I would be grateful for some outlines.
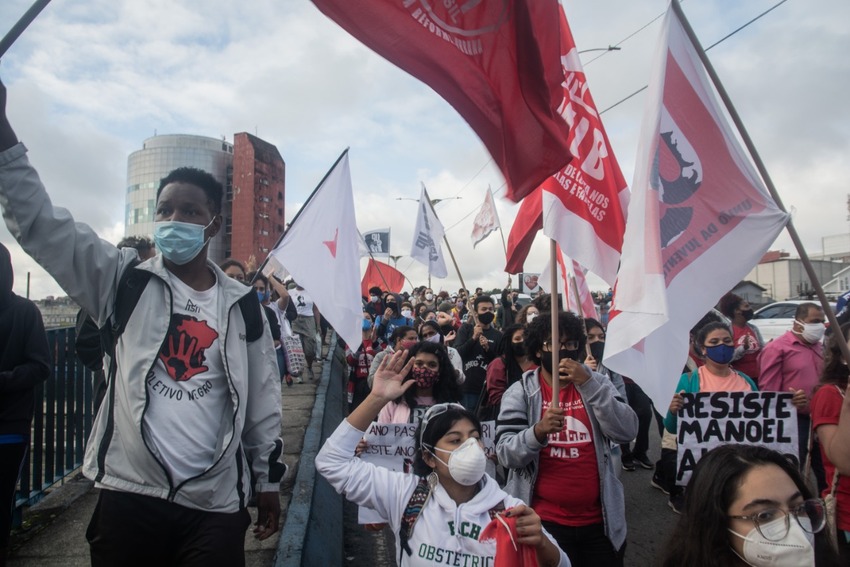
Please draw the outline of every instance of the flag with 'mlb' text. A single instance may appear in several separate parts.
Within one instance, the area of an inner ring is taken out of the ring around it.
[[[567,138],[567,126],[556,110],[563,99],[558,28],[558,0],[312,0],[322,12],[375,52],[428,85],[453,106],[479,136],[507,181],[507,197],[515,202],[522,199],[553,173],[563,168],[570,160]]]
[[[302,208],[280,242],[269,254],[291,274],[295,281],[307,291],[324,317],[352,350],[356,350],[362,341],[362,303],[360,295],[360,263],[359,244],[362,240],[357,229],[348,154],[346,150]]]
[[[424,265],[428,267],[428,273],[434,277],[443,278],[447,277],[448,273],[440,241],[444,235],[444,229],[431,204],[427,191],[423,183],[419,201],[417,221],[414,231],[412,248],[410,256]]]
[[[667,407],[688,355],[689,331],[759,260],[790,218],[774,202],[724,117],[699,56],[671,7],[666,15],[649,89],[637,157],[623,253],[608,324],[604,366],[636,380],[659,408]]]
[[[543,234],[557,241],[566,255],[574,259],[611,285],[615,281],[623,243],[626,219],[625,212],[629,198],[629,191],[590,92],[585,74],[563,8],[560,6],[561,59],[563,78],[563,102],[558,110],[569,128],[569,151],[573,158],[569,164],[546,180],[542,186]]]

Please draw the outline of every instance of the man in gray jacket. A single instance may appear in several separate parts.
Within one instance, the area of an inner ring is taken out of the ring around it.
[[[76,224],[67,210],[54,207],[5,115],[6,91],[0,83],[0,201],[6,226],[25,249],[100,326],[113,324],[116,295],[130,269],[145,282],[136,304],[104,365],[108,370],[108,386],[86,449],[83,471],[102,490],[87,533],[93,565],[244,565],[244,536],[251,519],[246,509],[252,490],[259,495],[257,537],[264,539],[277,530],[280,509],[279,483],[285,468],[280,462],[280,383],[271,336],[253,291],[227,276],[207,258],[207,243],[221,229],[222,186],[208,173],[188,168],[177,169],[162,180],[157,197],[154,239],[160,254],[141,263],[134,248],[119,249],[100,239],[87,225]],[[249,340],[245,322],[254,307],[264,332],[255,340]],[[244,295],[253,295],[253,305],[242,310]]]
[[[592,565],[596,567],[623,567],[626,532],[624,493],[611,458],[611,445],[631,441],[637,433],[638,422],[635,414],[608,378],[576,361],[585,351],[586,338],[583,322],[571,313],[559,313],[560,345],[552,346],[549,313],[543,313],[528,325],[524,338],[527,354],[540,368],[528,372],[504,393],[496,426],[496,452],[500,464],[509,469],[506,491],[531,505],[541,518],[544,526],[567,554],[574,565]],[[559,404],[553,404],[552,376],[559,380]],[[553,347],[559,350],[559,367],[553,372],[551,357]]]

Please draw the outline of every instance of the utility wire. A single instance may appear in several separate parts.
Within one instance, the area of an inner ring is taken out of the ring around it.
[[[789,0],[782,0],[752,19],[717,41],[712,44],[705,49],[706,52],[728,39],[761,18]],[[628,100],[648,88],[648,84],[644,86],[608,107],[603,110],[599,113],[601,115]]]

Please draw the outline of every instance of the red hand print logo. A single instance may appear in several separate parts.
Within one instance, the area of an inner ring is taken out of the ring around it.
[[[219,334],[205,322],[189,316],[174,314],[172,318],[167,337],[159,355],[170,377],[176,381],[186,381],[198,374],[207,371],[208,367],[204,365],[205,359],[205,352],[213,343]]]

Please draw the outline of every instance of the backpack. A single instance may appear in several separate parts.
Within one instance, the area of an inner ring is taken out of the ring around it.
[[[412,533],[415,524],[431,493],[431,488],[429,484],[428,477],[421,477],[414,490],[403,512],[398,536],[401,544],[401,549],[398,563],[400,566],[403,557],[402,553],[406,551],[409,556],[413,554],[408,542]],[[491,521],[495,518],[497,514],[505,510],[504,501],[501,501],[488,511]]]
[[[137,259],[131,263],[121,276],[117,288],[113,313],[104,325],[99,329],[100,355],[101,361],[104,353],[110,354],[111,363],[108,380],[113,379],[116,370],[115,355],[115,347],[146,286],[153,273],[135,268],[140,263]],[[258,299],[252,289],[237,301],[246,327],[246,339],[248,343],[256,341],[262,336],[263,328]],[[83,344],[78,340],[75,347],[79,356],[81,349],[92,348],[91,344]],[[97,338],[88,338],[89,343]]]

